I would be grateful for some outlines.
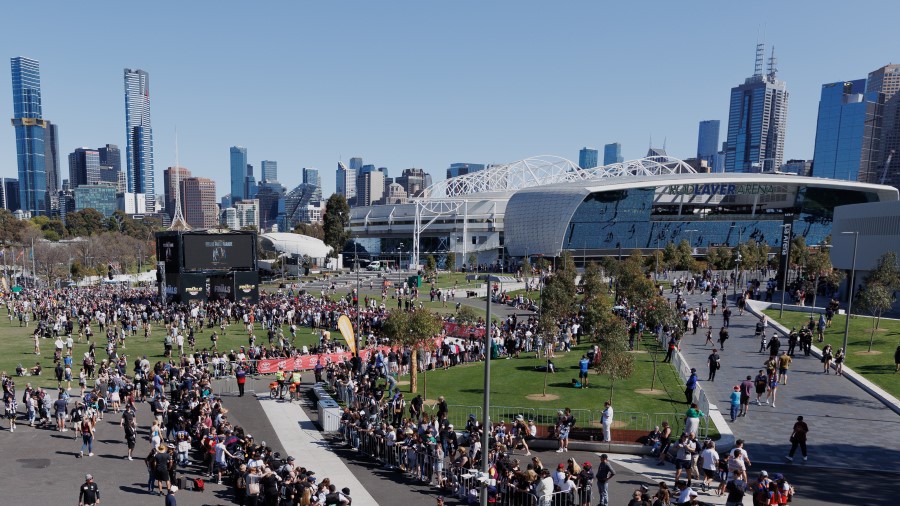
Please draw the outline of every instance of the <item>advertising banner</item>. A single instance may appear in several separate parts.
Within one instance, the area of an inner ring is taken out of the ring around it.
[[[250,303],[257,303],[259,300],[259,276],[257,271],[236,271],[232,273],[234,293],[234,301],[244,301]]]
[[[221,276],[209,276],[209,283],[210,289],[209,298],[211,300],[234,300],[234,289],[232,276],[223,275]]]
[[[180,244],[180,237],[176,234],[159,233],[156,237],[157,245],[157,259],[165,264],[164,272],[174,274],[180,272],[180,267],[181,263],[180,258],[181,251]]]
[[[447,336],[467,338],[473,336],[476,338],[483,339],[485,334],[485,329],[453,323],[445,322],[444,325],[444,331]]]
[[[298,370],[311,370],[315,368],[316,363],[320,361],[323,367],[330,363],[348,361],[353,355],[349,352],[312,355],[305,355],[287,358],[265,359],[257,361],[257,369],[260,374],[271,374],[277,372],[280,366],[287,372]],[[375,351],[370,349],[360,350],[360,357],[363,363],[367,362],[370,356]],[[378,348],[385,354],[389,352],[390,348],[385,346]]]
[[[253,234],[186,234],[182,235],[184,258],[184,266],[186,270],[220,270],[243,269],[254,269],[255,243]]]
[[[181,302],[196,301],[206,301],[208,297],[206,276],[202,274],[193,274],[185,273],[181,275],[180,283],[181,282],[180,288]]]

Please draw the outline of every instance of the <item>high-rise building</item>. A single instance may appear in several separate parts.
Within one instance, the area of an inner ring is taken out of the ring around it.
[[[876,139],[877,146],[873,155],[875,159],[874,163],[875,169],[869,177],[868,182],[888,184],[900,188],[900,92],[900,64],[888,64],[868,74],[866,93],[879,92],[879,103],[883,105],[876,114],[875,120],[866,124],[880,128],[880,132],[871,131],[871,135]]]
[[[699,122],[697,157],[699,159],[706,160],[709,167],[714,171],[715,161],[720,145],[719,141],[720,131],[720,120],[707,120]]]
[[[218,216],[218,208],[216,200],[216,182],[208,178],[190,177],[181,181],[182,188],[181,192],[185,219],[191,228],[204,229],[216,227],[219,221]]]
[[[618,163],[622,163],[624,159],[621,153],[621,143],[616,142],[614,143],[606,144],[604,147],[604,159],[603,164],[608,165]]]
[[[20,199],[21,209],[32,216],[48,214],[50,210],[50,200],[48,194],[48,173],[46,164],[47,136],[56,136],[48,130],[49,122],[42,118],[42,109],[39,62],[25,57],[13,57],[11,61],[12,88],[14,109],[12,123],[15,129]]]
[[[126,124],[126,162],[128,186],[128,193],[146,194],[147,211],[151,213],[155,212],[155,180],[152,130],[150,108],[150,94],[149,75],[145,70],[125,68],[124,73]]]
[[[113,169],[117,172],[121,171],[121,152],[117,145],[111,144],[106,144],[105,146],[98,148],[100,161],[100,165],[109,167]]]
[[[446,172],[447,179],[480,171],[485,169],[485,164],[469,163],[452,163]]]
[[[262,160],[261,163],[261,182],[272,182],[278,180],[277,175],[277,161]]]
[[[877,153],[878,141],[874,136],[880,123],[880,115],[879,92],[866,92],[866,79],[823,84],[819,102],[814,153],[814,176],[855,181],[872,181],[877,171]]]
[[[245,190],[248,160],[247,157],[247,149],[240,146],[232,146],[230,149],[230,191],[233,203],[246,197]]]
[[[318,205],[322,202],[322,188],[319,170],[315,168],[302,168],[302,183],[308,184],[317,188],[314,192],[313,196],[311,200],[311,204]]]
[[[343,195],[349,203],[355,203],[356,193],[356,169],[350,169],[341,162],[338,162],[338,166],[336,170],[336,193]]]
[[[176,209],[176,188],[180,188],[180,181],[192,177],[191,171],[183,167],[168,167],[164,172],[164,192],[165,212],[170,218],[174,218]],[[181,195],[180,198],[182,215],[185,215],[184,195]]]
[[[813,160],[792,159],[785,162],[781,169],[781,172],[799,175],[800,176],[811,176],[812,174]]]
[[[413,168],[403,170],[402,175],[396,178],[395,183],[401,186],[409,197],[420,197],[428,186],[429,175],[423,169]],[[396,189],[394,189],[393,196],[398,197]],[[387,194],[391,194],[390,183]]]
[[[380,202],[384,195],[384,184],[385,176],[383,172],[376,170],[370,170],[361,173],[357,179],[357,205],[362,206],[367,206],[374,205]]]
[[[725,172],[770,172],[782,166],[783,160],[788,100],[789,95],[785,83],[777,78],[777,68],[773,47],[772,55],[769,59],[767,73],[763,75],[764,44],[757,44],[754,74],[742,84],[731,89],[726,151]]]
[[[363,159],[360,157],[352,157],[349,161],[349,169],[357,172],[361,170],[363,166]]]
[[[68,156],[69,166],[69,184],[76,188],[82,185],[94,185],[101,181],[100,170],[100,157],[99,150],[82,147],[77,149]]]
[[[259,231],[260,219],[260,205],[258,199],[249,199],[234,204],[235,214],[235,226],[229,228],[242,229],[246,227],[253,227]]]
[[[257,191],[257,183],[255,178],[252,164],[247,164],[246,169],[246,173],[244,181],[244,199],[251,199],[255,198]]]
[[[0,178],[0,205],[11,212],[20,209],[19,202],[19,183],[17,179],[11,178]]]
[[[279,212],[278,207],[279,199],[283,198],[287,190],[278,181],[265,181],[259,184],[256,199],[259,203],[259,225],[261,229],[269,229],[276,224]]]
[[[580,168],[587,169],[597,167],[599,162],[599,151],[596,149],[584,147],[579,151],[579,160],[578,164]]]
[[[107,218],[113,215],[117,209],[116,187],[108,185],[90,184],[92,185],[83,185],[76,187],[74,191],[75,207],[76,211],[92,208],[98,211]]]
[[[45,119],[46,126],[45,130],[44,149],[44,154],[45,166],[47,174],[47,187],[48,195],[55,195],[59,188],[59,181],[60,167],[58,137],[58,126]]]

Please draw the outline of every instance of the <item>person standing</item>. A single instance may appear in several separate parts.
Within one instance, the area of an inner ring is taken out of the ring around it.
[[[730,307],[725,307],[722,312],[723,318],[723,328],[728,328],[730,325],[730,318],[732,314],[732,309],[731,311]]]
[[[603,436],[605,442],[611,442],[611,429],[613,422],[614,411],[610,401],[605,401],[605,407],[601,414],[601,419],[603,430]]]
[[[738,416],[747,416],[751,394],[754,388],[754,383],[751,376],[747,375],[745,380],[740,383],[740,400],[741,408]]]
[[[733,423],[739,415],[742,405],[741,400],[742,396],[740,392],[740,385],[733,386],[733,390],[730,396],[730,406],[731,404],[730,412],[731,422]]]
[[[243,397],[245,388],[246,378],[246,372],[243,366],[238,366],[238,367],[235,373],[237,385],[239,390],[239,397]]]
[[[119,425],[123,427],[127,448],[127,459],[132,462],[133,458],[133,453],[136,443],[136,413],[133,403],[127,403]]]
[[[79,506],[94,506],[100,504],[100,494],[98,486],[93,480],[93,476],[90,474],[85,474],[85,482],[81,485],[79,493]]]
[[[88,456],[94,456],[92,449],[95,431],[93,418],[88,416],[83,416],[81,423],[82,446],[80,452],[79,457],[84,457],[84,452],[86,448],[88,452]]]
[[[178,490],[178,487],[176,485],[172,485],[168,491],[165,500],[165,506],[177,506],[177,502],[176,499],[175,494]]]
[[[708,381],[714,381],[715,379],[716,373],[720,367],[720,357],[716,348],[714,348],[711,353],[708,357],[708,364],[709,370]]]
[[[693,400],[693,395],[697,385],[698,381],[695,368],[692,368],[690,376],[686,382],[685,395],[686,400],[686,404],[691,404]]]
[[[783,350],[782,354],[779,358],[778,363],[778,381],[786,386],[787,382],[788,371],[792,362],[792,358],[788,351]]]
[[[579,363],[579,377],[583,388],[588,388],[588,379],[589,361],[587,355],[583,355]]]
[[[786,459],[789,462],[793,462],[793,457],[799,445],[803,458],[803,462],[807,461],[807,435],[809,428],[805,422],[803,416],[798,416],[796,421],[793,427],[793,431],[789,440],[791,443],[791,448]]]
[[[597,467],[596,474],[598,485],[598,489],[599,501],[598,506],[609,506],[608,482],[617,474],[608,462],[608,455],[604,454],[600,454],[600,462]]]

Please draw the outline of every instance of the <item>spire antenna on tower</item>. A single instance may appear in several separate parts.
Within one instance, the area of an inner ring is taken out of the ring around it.
[[[191,230],[191,228],[187,223],[182,213],[180,197],[180,173],[181,169],[179,166],[177,129],[176,127],[175,136],[175,165],[174,169],[175,175],[175,212],[168,230],[177,230],[184,231]]]
[[[771,51],[771,55],[768,61],[768,76],[770,81],[774,81],[776,77],[777,73],[777,59],[775,55],[775,47],[773,44]]]
[[[763,77],[763,68],[765,47],[765,43],[758,42],[756,46],[756,52],[754,68],[754,77]]]

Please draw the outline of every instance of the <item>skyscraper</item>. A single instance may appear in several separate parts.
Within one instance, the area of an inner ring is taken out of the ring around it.
[[[0,206],[12,212],[20,209],[19,200],[19,184],[17,179],[11,178],[0,178],[0,200]]]
[[[113,169],[117,172],[121,171],[121,152],[117,145],[111,144],[106,144],[105,146],[98,148],[100,161],[100,165],[108,167]]]
[[[125,103],[126,117],[126,146],[128,193],[144,194],[148,213],[155,213],[155,178],[153,152],[153,142],[150,109],[150,94],[149,75],[145,70],[125,68],[124,73]]]
[[[586,169],[593,168],[598,166],[599,153],[598,150],[591,148],[583,147],[579,152],[579,160],[578,164],[580,168]]]
[[[357,205],[362,206],[368,206],[376,204],[383,198],[385,187],[385,174],[377,170],[371,170],[360,173],[357,179]]]
[[[880,112],[879,92],[866,92],[866,79],[822,84],[818,113],[814,153],[814,176],[855,181],[870,181],[877,172],[876,154],[877,140],[873,138],[876,114]]]
[[[100,156],[98,150],[83,147],[77,149],[68,156],[69,166],[69,182],[72,188],[76,188],[82,185],[89,185],[96,184],[101,181],[100,172]]]
[[[39,62],[23,57],[13,57],[11,61],[11,69],[14,113],[12,121],[15,130],[19,181],[20,202],[22,210],[35,215],[47,214],[50,208],[48,194],[48,176],[46,164],[46,149],[45,140],[48,135],[48,122],[42,118],[42,111]]]
[[[395,182],[401,186],[409,197],[420,197],[425,189],[429,186],[428,181],[430,176],[423,169],[415,168],[410,168],[403,171],[401,176],[397,177]],[[388,193],[390,193],[390,183],[388,186]]]
[[[245,192],[245,182],[247,166],[247,152],[246,148],[238,146],[232,146],[230,149],[230,190],[233,203],[246,197]]]
[[[59,181],[60,167],[59,154],[58,131],[57,125],[45,120],[46,126],[45,130],[44,151],[45,168],[47,173],[47,187],[48,195],[53,196],[59,189]]]
[[[190,227],[204,229],[217,227],[218,221],[218,209],[216,201],[216,188],[215,181],[205,178],[191,177],[181,181],[182,188],[181,192],[185,219]]]
[[[244,181],[244,199],[248,199],[247,200],[255,198],[257,191],[257,183],[255,178],[252,164],[247,164],[246,169],[246,173]]]
[[[355,203],[355,199],[357,194],[356,189],[356,169],[350,169],[341,162],[338,162],[338,166],[336,170],[336,192],[344,196],[349,203]]]
[[[726,151],[725,172],[770,172],[782,166],[788,101],[788,94],[785,83],[777,78],[777,67],[773,48],[772,55],[769,59],[767,74],[763,75],[764,44],[757,44],[754,74],[745,80],[744,84],[732,88],[731,92]]]
[[[867,94],[873,92],[879,93],[879,103],[883,105],[876,115],[876,120],[866,124],[880,127],[880,132],[871,132],[878,145],[875,150],[873,164],[876,168],[866,182],[890,184],[900,189],[900,92],[900,64],[889,64],[869,73],[866,90]]]
[[[277,181],[277,161],[262,160],[261,163],[261,182],[272,182]]]
[[[484,170],[486,166],[484,164],[470,163],[465,163],[461,162],[459,163],[452,163],[446,172],[446,177],[449,178],[460,176]]]
[[[322,200],[321,178],[318,169],[314,168],[302,168],[302,183],[308,184],[317,188],[314,192],[313,196],[310,203],[314,205],[319,205]]]
[[[349,161],[349,170],[353,170],[358,172],[363,166],[363,159],[360,157],[352,157]]]
[[[164,172],[164,192],[165,212],[170,218],[174,218],[176,207],[176,188],[180,185],[180,181],[193,177],[191,171],[183,167],[168,167]],[[184,200],[184,195],[180,196],[182,215],[185,213]]]
[[[699,123],[697,158],[702,160],[706,160],[710,168],[713,169],[715,165],[715,161],[719,148],[719,142],[720,120],[706,120]]]
[[[604,147],[604,160],[603,164],[608,165],[616,163],[622,163],[624,159],[621,153],[621,143],[616,142],[614,143],[606,144]]]

